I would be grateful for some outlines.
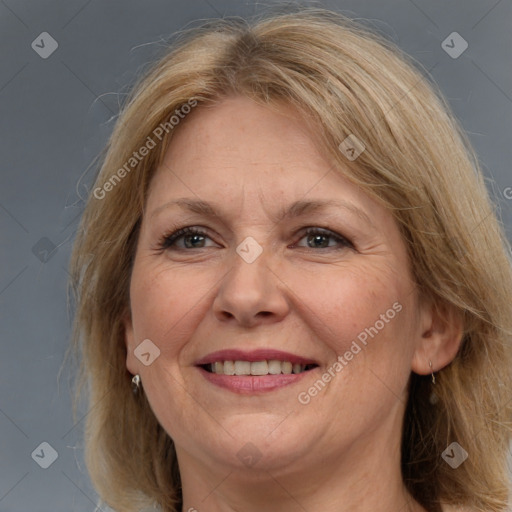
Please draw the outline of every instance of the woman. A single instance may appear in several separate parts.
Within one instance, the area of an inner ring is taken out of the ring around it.
[[[102,499],[118,511],[136,511],[152,505],[164,511],[305,510],[340,511],[506,511],[508,486],[506,459],[509,440],[512,276],[505,241],[486,192],[481,173],[468,143],[437,93],[394,46],[341,16],[328,11],[304,9],[295,13],[270,17],[249,26],[242,22],[217,21],[188,32],[136,87],[118,120],[77,237],[71,266],[78,295],[75,335],[83,357],[83,377],[89,384],[92,413],[88,416],[86,457],[89,470]]]

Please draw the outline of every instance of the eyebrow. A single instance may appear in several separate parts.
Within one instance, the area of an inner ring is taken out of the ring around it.
[[[286,220],[318,212],[325,209],[334,207],[347,210],[353,214],[374,229],[376,228],[368,215],[361,209],[349,202],[342,200],[298,200],[287,207],[281,208],[276,214],[271,216],[273,221],[277,223]],[[215,206],[205,201],[191,198],[180,198],[168,202],[155,209],[149,217],[153,217],[165,209],[173,206],[177,206],[187,211],[208,217],[222,217],[222,214],[217,210]]]

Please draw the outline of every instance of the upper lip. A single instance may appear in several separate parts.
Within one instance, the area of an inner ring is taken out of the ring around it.
[[[294,364],[312,364],[319,365],[316,361],[312,359],[283,351],[272,349],[258,349],[252,350],[226,349],[211,353],[201,358],[195,364],[198,366],[217,362],[230,361],[245,361],[254,362],[268,360],[277,360]]]

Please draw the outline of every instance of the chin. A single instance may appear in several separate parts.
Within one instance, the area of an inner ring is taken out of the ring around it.
[[[238,416],[229,421],[223,421],[222,425],[225,430],[222,440],[218,437],[208,444],[210,450],[213,445],[219,447],[217,457],[222,460],[223,464],[241,469],[262,470],[280,470],[300,459],[303,461],[308,452],[303,430],[295,423],[291,428],[289,423],[285,428],[283,420],[286,416],[264,413],[255,413],[244,417]]]

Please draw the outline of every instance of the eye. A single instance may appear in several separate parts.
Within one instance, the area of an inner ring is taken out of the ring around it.
[[[186,227],[174,231],[163,236],[159,242],[158,247],[161,250],[176,250],[199,249],[212,247],[205,244],[211,239],[204,230],[194,227]],[[346,238],[332,231],[326,229],[309,227],[311,228],[307,228],[300,240],[306,240],[306,244],[297,243],[289,247],[305,247],[311,249],[337,249],[354,248],[353,244]]]
[[[307,228],[304,235],[302,236],[301,240],[306,239],[306,245],[296,244],[291,247],[305,247],[315,249],[328,249],[337,247],[342,249],[345,248],[354,248],[353,244],[343,236],[326,229],[318,228]]]
[[[173,248],[177,250],[190,249],[198,249],[206,247],[205,245],[206,239],[211,239],[205,232],[197,228],[191,227],[184,227],[186,228],[179,229],[169,234],[163,236],[158,245],[160,249],[165,250]],[[184,242],[181,244],[177,242]]]

